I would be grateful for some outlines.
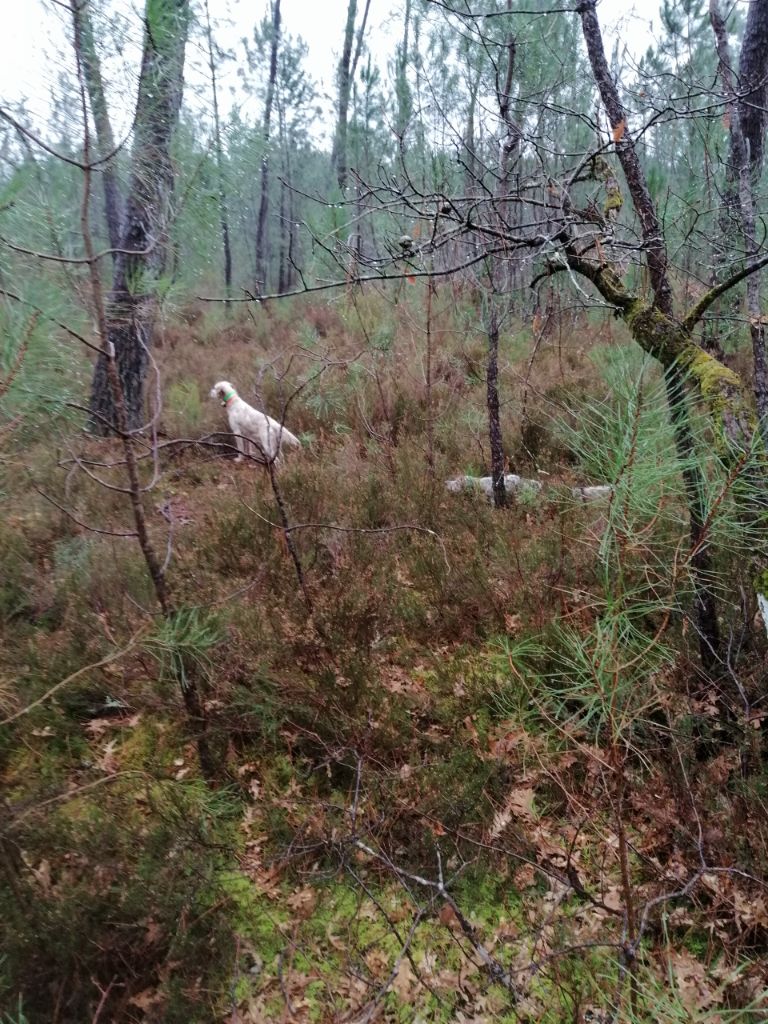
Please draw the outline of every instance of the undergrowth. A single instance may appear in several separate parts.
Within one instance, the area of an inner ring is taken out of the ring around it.
[[[489,473],[482,338],[471,303],[441,288],[435,298],[432,400],[426,404],[419,288],[390,305],[374,293],[259,312],[253,319],[183,308],[165,317],[156,354],[164,387],[156,460],[149,444],[140,453],[150,533],[165,562],[177,612],[160,621],[132,529],[119,448],[84,435],[63,408],[50,416],[46,388],[25,376],[4,408],[0,605],[0,765],[4,795],[0,843],[0,1005],[6,1021],[365,1021],[691,1022],[754,1024],[766,1018],[764,964],[767,936],[763,638],[734,594],[745,594],[765,523],[759,501],[745,522],[743,496],[751,477],[732,478],[713,458],[705,420],[695,420],[696,460],[707,475],[706,509],[728,656],[721,674],[705,675],[697,659],[690,543],[680,462],[672,445],[662,382],[622,336],[576,321],[569,336],[541,345],[529,374],[528,326],[520,321],[501,340],[504,436],[516,470],[538,477],[544,488],[498,513],[479,495],[446,492],[451,476]],[[232,461],[221,410],[203,396],[223,376],[305,440],[275,478],[304,582],[299,581],[267,473]],[[202,782],[180,689],[193,671],[223,768],[215,787]],[[570,488],[608,482],[614,490],[603,502],[585,503]],[[63,364],[77,406],[86,368]]]

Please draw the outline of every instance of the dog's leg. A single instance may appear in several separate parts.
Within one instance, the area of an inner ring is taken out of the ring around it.
[[[245,452],[245,442],[243,438],[239,435],[235,435],[235,439],[236,445],[238,452],[235,462],[239,463],[243,461],[243,456]]]

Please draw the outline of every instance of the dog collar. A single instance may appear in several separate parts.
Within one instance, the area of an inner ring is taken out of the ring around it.
[[[237,397],[236,392],[230,391],[225,397],[221,404],[225,406],[233,399]]]

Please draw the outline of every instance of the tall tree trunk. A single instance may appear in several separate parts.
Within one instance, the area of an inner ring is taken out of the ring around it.
[[[347,139],[349,104],[351,89],[351,59],[357,4],[357,0],[349,0],[342,53],[337,70],[338,103],[337,124],[332,157],[339,187],[343,195],[346,185],[348,172],[347,161]]]
[[[98,155],[100,159],[109,158],[100,168],[103,188],[104,210],[110,246],[114,251],[120,247],[121,239],[122,198],[117,178],[114,134],[111,125],[102,77],[100,61],[94,39],[89,0],[70,0],[72,12],[76,46],[81,58],[84,77],[96,132]],[[113,256],[113,265],[117,260],[116,252]]]
[[[352,85],[362,49],[364,36],[371,0],[367,0],[355,43],[355,24],[357,12],[357,0],[349,0],[342,53],[337,69],[337,83],[338,97],[337,122],[332,153],[332,165],[335,171],[340,190],[343,194],[346,187],[348,175],[348,129],[349,109]],[[355,47],[353,56],[353,43]]]
[[[496,83],[496,94],[500,120],[505,133],[500,147],[499,164],[499,194],[503,196],[508,195],[511,172],[520,156],[522,137],[521,129],[512,116],[511,109],[512,88],[516,62],[516,38],[510,30],[505,46],[506,54],[506,66],[503,79],[499,76],[497,68]],[[511,0],[507,0],[507,10],[511,12]]]
[[[507,505],[503,439],[501,430],[498,379],[499,324],[495,293],[509,294],[509,274],[507,261],[502,260],[499,267],[490,267],[491,292],[486,331],[488,344],[486,370],[488,427],[491,457],[491,470],[494,506],[501,509]],[[515,69],[516,45],[514,36],[510,33],[505,45],[506,65],[502,76],[497,65],[495,88],[499,117],[505,136],[500,147],[496,202],[492,207],[490,215],[494,227],[502,234],[507,228],[507,214],[511,169],[519,152],[521,135],[510,114],[511,93]],[[468,126],[468,133],[473,130],[474,111]],[[507,0],[507,10],[511,10],[511,0]],[[475,102],[474,94],[471,99],[471,107]]]
[[[291,158],[291,140],[288,133],[284,104],[278,101],[279,148],[282,160],[282,170],[280,188],[280,243],[278,285],[278,291],[282,293],[291,287],[293,275],[291,261],[294,257],[293,249],[294,235]]]
[[[730,149],[725,190],[725,209],[723,219],[726,248],[728,237],[733,235],[734,220],[743,238],[744,250],[748,259],[757,255],[760,247],[757,237],[757,202],[756,189],[761,175],[764,149],[765,113],[762,105],[765,101],[765,83],[762,78],[768,70],[768,0],[756,0],[750,5],[739,64],[739,82],[734,84],[727,30],[717,0],[710,0],[710,19],[714,32],[719,65],[718,70],[727,99],[730,128]],[[768,445],[768,366],[766,360],[765,328],[761,309],[761,276],[759,271],[746,280],[746,299],[753,353],[753,384],[763,443]]]
[[[614,289],[617,302],[636,340],[648,351],[661,361],[666,371],[667,391],[677,450],[683,465],[688,467],[683,474],[688,502],[692,559],[691,572],[696,592],[696,609],[700,656],[705,667],[712,667],[718,657],[720,641],[716,604],[711,581],[711,555],[702,533],[705,521],[704,497],[706,490],[702,472],[690,460],[694,445],[685,391],[685,369],[681,357],[693,343],[674,316],[672,290],[668,270],[668,256],[663,233],[628,123],[628,117],[607,64],[594,0],[585,0],[579,10],[590,65],[611,125],[617,153],[641,228],[653,300],[651,305],[629,296],[614,270],[606,272],[573,253],[573,266],[580,265],[581,272],[592,279],[604,295]]]
[[[256,292],[265,291],[267,286],[268,262],[265,252],[269,204],[269,185],[271,117],[274,99],[281,26],[280,0],[274,0],[272,16],[272,31],[269,74],[265,104],[262,132],[263,151],[261,169],[261,186],[256,238],[255,257]]]
[[[296,199],[293,190],[289,189],[288,199],[289,207],[289,240],[287,278],[287,288],[292,288],[296,282],[296,267],[300,261],[300,254],[297,250],[297,240],[298,236],[296,228]]]
[[[224,161],[218,98],[217,75],[214,54],[214,46],[208,0],[205,0],[206,29],[211,80],[214,123],[214,143],[217,169],[219,208],[223,250],[225,294],[227,299],[231,296],[232,280],[232,259],[229,230],[228,213],[228,203],[224,170]]]
[[[745,248],[749,258],[759,251],[756,226],[756,191],[763,167],[768,68],[768,0],[754,0],[749,5],[739,62],[739,98],[737,104],[737,117],[731,116],[731,136],[733,160],[739,167],[739,196]],[[759,271],[747,280],[747,303],[753,352],[753,383],[763,442],[768,447],[768,371],[765,334],[761,304],[761,281]],[[735,97],[730,78],[727,38],[723,27],[724,52],[721,56],[721,73],[730,97]],[[713,9],[717,10],[717,2],[713,0]]]
[[[398,50],[396,64],[396,79],[395,84],[397,109],[395,130],[398,138],[402,139],[410,118],[412,106],[411,95],[407,75],[409,56],[409,39],[411,8],[411,0],[406,0],[403,17],[403,38]]]
[[[510,201],[512,171],[519,161],[522,145],[522,133],[511,112],[512,89],[516,62],[516,39],[510,30],[505,46],[506,54],[506,66],[502,79],[497,66],[495,88],[500,122],[504,134],[499,149],[499,159],[497,197],[495,212],[500,229],[508,231],[513,227],[510,216],[514,208]],[[513,282],[513,275],[508,261],[504,261],[502,292],[512,292]],[[511,0],[507,0],[507,10],[511,12]]]
[[[691,548],[694,553],[691,559],[691,571],[695,586],[695,611],[699,637],[699,651],[703,666],[709,669],[716,667],[720,645],[720,631],[713,587],[712,561],[704,533],[706,520],[706,498],[704,478],[692,458],[695,454],[695,444],[690,422],[689,400],[686,391],[686,375],[680,364],[676,362],[667,368],[665,375],[665,385],[678,456],[685,467],[682,472],[688,505]]]
[[[595,0],[586,0],[579,8],[585,42],[592,71],[616,141],[615,146],[641,227],[650,281],[657,307],[666,315],[673,315],[672,291],[668,271],[668,257],[663,233],[640,160],[628,126],[628,116],[620,98],[605,56],[601,32],[595,9]]]
[[[281,111],[280,124],[280,147],[283,154],[283,173],[280,185],[280,255],[278,267],[278,292],[288,291],[288,269],[291,250],[291,225],[289,221],[289,205],[288,186],[286,182],[288,178],[288,146],[286,142],[285,120]]]
[[[500,420],[500,412],[498,388],[498,362],[499,334],[498,317],[492,296],[487,330],[488,346],[487,373],[487,401],[493,496],[495,508],[502,508],[506,506],[506,492],[504,468],[504,454]]]
[[[762,169],[766,120],[766,104],[768,96],[768,83],[766,79],[768,72],[768,0],[753,0],[749,4],[738,68],[739,86],[739,119],[742,133],[748,148],[748,157],[753,173]]]
[[[291,243],[290,227],[288,223],[288,189],[284,180],[280,185],[280,249],[279,258],[278,291],[282,293],[288,289],[289,269],[289,258]]]
[[[139,430],[144,423],[144,390],[157,306],[156,286],[165,266],[169,202],[174,180],[170,149],[171,136],[177,123],[182,96],[184,59],[189,17],[189,0],[147,0],[142,60],[135,120],[129,192],[126,203],[121,242],[106,313],[109,351],[114,350],[125,402],[124,430]],[[92,430],[103,435],[118,428],[113,396],[108,380],[106,358],[100,355],[95,368],[91,392]]]

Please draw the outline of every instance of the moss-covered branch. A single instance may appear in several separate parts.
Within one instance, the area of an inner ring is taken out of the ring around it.
[[[692,329],[698,319],[694,314],[704,300],[698,303],[682,321],[661,311],[658,306],[631,292],[612,268],[586,258],[568,243],[563,250],[563,265],[552,263],[550,271],[569,270],[589,280],[605,300],[613,306],[627,325],[634,340],[667,370],[674,367],[684,371],[711,412],[719,451],[726,458],[735,450],[741,451],[751,445],[756,423],[744,384],[739,375],[699,347],[692,337]],[[746,271],[758,269],[753,263]],[[730,287],[738,281],[730,278]]]
[[[693,305],[682,321],[683,327],[690,333],[704,314],[721,296],[754,273],[768,265],[768,253],[765,254],[730,277],[712,288],[697,302]]]

